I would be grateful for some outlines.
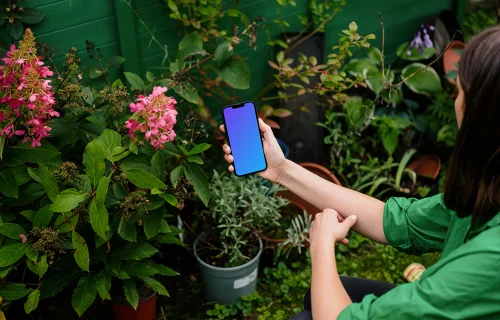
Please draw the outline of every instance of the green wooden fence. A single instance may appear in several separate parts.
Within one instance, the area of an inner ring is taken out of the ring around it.
[[[103,56],[120,55],[127,59],[121,71],[130,71],[144,76],[145,72],[160,65],[163,55],[163,49],[154,43],[150,44],[151,37],[126,4],[121,0],[28,0],[24,5],[28,7],[35,7],[46,14],[45,19],[32,28],[38,40],[55,47],[55,63],[63,62],[65,52],[71,47],[75,47],[79,50],[82,60],[86,61],[85,44],[86,39],[93,41],[101,50]],[[383,14],[386,28],[386,53],[394,52],[398,44],[409,39],[421,23],[444,9],[452,10],[461,22],[463,19],[466,0],[348,0],[348,3],[336,17],[325,26],[325,49],[327,53],[336,42],[338,32],[352,21],[356,21],[359,26],[359,32],[381,34],[378,18],[379,11]],[[273,53],[266,43],[269,39],[280,38],[281,30],[272,22],[277,16],[275,0],[227,0],[226,7],[230,8],[236,3],[239,10],[246,14],[250,19],[259,15],[266,19],[265,23],[268,32],[260,32],[256,52],[251,48],[238,48],[237,52],[248,58],[248,62],[251,72],[251,82],[250,89],[240,95],[248,99],[262,88],[268,78],[269,72],[267,61]],[[167,46],[170,53],[175,54],[177,45],[184,30],[178,22],[168,17],[168,9],[164,0],[133,0],[133,6],[159,41]],[[308,0],[296,0],[297,6],[288,6],[281,9],[280,16],[290,22],[289,32],[299,32],[302,28],[297,15],[306,15],[308,11]],[[378,37],[376,44],[381,44]],[[9,40],[4,33],[3,38]],[[113,76],[119,75],[118,70]]]

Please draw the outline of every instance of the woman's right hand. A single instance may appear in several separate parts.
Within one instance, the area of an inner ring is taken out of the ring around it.
[[[263,120],[259,118],[259,127],[264,136],[263,141],[264,152],[267,164],[267,169],[256,174],[261,177],[275,183],[279,183],[280,176],[287,164],[287,160],[284,155],[272,131],[272,129],[269,125],[265,124]],[[233,163],[234,159],[231,153],[231,149],[228,144],[223,144],[223,150],[225,153],[224,159],[231,164],[228,168],[230,172],[234,171]],[[220,125],[220,130],[225,132],[224,125]]]

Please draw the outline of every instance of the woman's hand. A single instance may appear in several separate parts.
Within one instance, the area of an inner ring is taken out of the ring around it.
[[[267,169],[256,174],[261,177],[275,183],[279,183],[279,178],[287,163],[287,161],[274,135],[270,126],[264,123],[262,119],[259,118],[259,127],[264,136],[263,141],[264,151],[267,163]],[[231,149],[227,144],[223,144],[223,150],[225,153],[225,158],[228,163],[233,163],[234,159],[231,153]],[[235,171],[233,165],[229,165],[229,171],[231,172]],[[220,125],[220,130],[225,132],[224,125]]]
[[[323,212],[316,214],[315,219],[312,224],[309,232],[311,247],[311,256],[313,257],[323,250],[332,250],[335,244],[340,242],[344,243],[347,235],[351,227],[356,223],[357,218],[354,214],[342,220],[338,218],[339,214],[334,209],[325,209]]]

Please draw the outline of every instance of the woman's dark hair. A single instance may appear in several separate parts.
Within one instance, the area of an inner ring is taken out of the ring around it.
[[[474,221],[486,222],[500,211],[500,25],[486,30],[475,36],[467,45],[461,57],[459,69],[459,81],[464,93],[464,116],[457,138],[451,163],[447,176],[444,193],[444,202],[447,207],[456,211],[459,218],[472,215]]]

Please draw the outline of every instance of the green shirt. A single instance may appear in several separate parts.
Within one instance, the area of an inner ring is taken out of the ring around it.
[[[461,219],[457,217],[455,212],[446,208],[443,203],[442,194],[422,200],[398,198],[390,198],[385,205],[383,222],[385,235],[389,244],[401,251],[413,254],[442,251],[442,255],[439,261],[425,271],[419,281],[398,286],[379,298],[373,295],[368,295],[359,303],[353,303],[340,313],[338,319],[368,319],[372,320],[385,319],[500,319],[500,213],[492,218],[487,224],[471,227],[471,217]]]

